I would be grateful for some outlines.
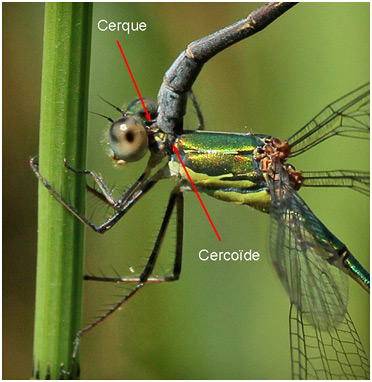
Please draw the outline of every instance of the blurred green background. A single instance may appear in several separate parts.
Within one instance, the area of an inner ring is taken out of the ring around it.
[[[81,352],[82,379],[290,379],[290,364],[288,326],[288,299],[270,264],[268,250],[269,218],[253,209],[221,202],[201,196],[223,240],[218,242],[194,194],[185,194],[185,230],[183,272],[178,283],[148,286],[120,312],[83,338]],[[220,54],[205,65],[194,87],[208,130],[265,133],[286,139],[330,102],[367,81],[369,77],[369,3],[303,3],[294,8],[262,32]],[[28,379],[31,372],[36,257],[37,181],[28,166],[28,158],[38,152],[38,134],[44,5],[36,3],[4,3],[3,8],[3,360],[3,379]],[[262,3],[95,3],[92,44],[90,110],[116,117],[115,111],[99,99],[98,94],[119,106],[137,97],[116,43],[119,39],[143,96],[156,96],[165,71],[188,43],[213,32],[244,17]],[[103,237],[87,231],[86,272],[112,274],[112,267],[126,275],[130,266],[139,269],[152,245],[163,215],[172,181],[165,181],[128,214],[127,218]],[[369,270],[369,199],[350,190],[305,189],[300,193],[320,219],[346,244],[364,266]],[[369,143],[335,138],[292,162],[299,170],[343,169],[369,169]],[[107,126],[103,119],[89,115],[88,168],[100,172],[110,185],[123,189],[144,169],[143,161],[124,168],[113,168],[102,144]],[[365,346],[369,352],[369,295],[351,281],[349,310]],[[84,322],[89,322],[105,304],[116,301],[122,290],[112,286],[90,283],[85,286]],[[212,250],[252,250],[260,252],[261,260],[256,263],[204,263],[197,259],[201,248]],[[129,34],[97,31],[97,22],[102,19],[113,21],[145,21],[148,30]],[[169,271],[175,233],[174,226],[162,252],[163,261],[157,273]],[[184,127],[195,128],[195,114],[191,109]],[[94,204],[88,215],[102,211]]]

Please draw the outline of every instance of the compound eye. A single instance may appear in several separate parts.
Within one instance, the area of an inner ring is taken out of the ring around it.
[[[134,162],[143,158],[147,151],[148,147],[148,137],[146,129],[142,121],[132,116],[124,116],[113,122],[110,128],[109,135],[109,143],[114,154],[114,158],[126,161],[127,162]]]

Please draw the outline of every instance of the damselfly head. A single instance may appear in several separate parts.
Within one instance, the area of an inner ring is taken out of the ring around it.
[[[127,107],[120,108],[112,104],[101,97],[103,100],[122,114],[120,118],[115,121],[105,116],[111,123],[108,133],[108,142],[110,146],[110,157],[119,165],[123,165],[129,162],[134,162],[143,158],[149,148],[149,135],[154,133],[148,128],[156,121],[157,115],[157,101],[151,98],[144,97],[142,103],[141,99],[136,99],[130,103]],[[146,117],[149,113],[151,121]],[[94,113],[102,116],[102,114]]]

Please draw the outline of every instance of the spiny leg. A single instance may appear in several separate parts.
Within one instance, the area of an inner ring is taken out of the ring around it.
[[[122,298],[122,300],[115,304],[107,313],[100,317],[94,322],[90,324],[77,333],[73,350],[70,374],[72,374],[79,346],[80,339],[84,333],[92,329],[105,320],[105,319],[118,310],[132,297],[147,283],[154,269],[163,240],[175,205],[177,209],[177,234],[176,253],[172,276],[167,280],[163,281],[173,281],[178,279],[181,271],[182,253],[183,229],[183,197],[179,186],[176,186],[171,193],[166,210],[157,238],[150,256],[139,278],[132,281],[137,283],[136,284],[132,291]]]
[[[128,200],[129,200],[134,193],[140,188],[143,183],[149,176],[151,172],[152,166],[148,165],[143,173],[133,185],[116,201],[108,188],[105,184],[101,176],[96,173],[96,172],[88,170],[79,170],[75,169],[68,165],[66,159],[64,159],[64,164],[66,168],[73,172],[77,174],[82,174],[91,176],[94,181],[98,186],[102,193],[98,191],[91,187],[87,186],[88,191],[92,193],[96,196],[105,201],[105,203],[109,205],[117,210],[120,210],[122,205]]]
[[[114,208],[118,207],[117,206],[117,202],[108,188],[105,184],[101,176],[96,173],[96,172],[88,170],[79,170],[75,169],[66,163],[68,162],[64,158],[64,164],[67,169],[77,174],[89,175],[98,186],[102,193],[96,192],[100,195],[100,199],[105,201],[109,205]],[[145,172],[135,183],[127,192],[133,188],[137,187],[140,182],[145,178],[147,173]],[[88,186],[88,191],[92,192],[97,190]]]
[[[66,159],[64,159],[64,164],[66,168],[75,173],[79,174],[90,175],[102,192],[100,192],[94,188],[88,185],[86,186],[87,190],[113,208],[118,209],[120,203],[114,199],[111,193],[101,177],[95,172],[88,170],[78,170],[73,168],[67,164]],[[38,162],[38,156],[34,156],[30,161],[30,165],[35,174],[38,178],[51,193],[68,209],[76,216],[86,224],[82,215],[54,189],[52,185],[39,173]],[[124,194],[120,199],[121,200],[128,199],[134,192],[138,188],[139,188],[149,175],[149,171],[146,169],[145,171],[138,179]]]
[[[51,193],[72,213],[82,222],[95,231],[103,234],[113,227],[137,201],[151,189],[157,182],[159,180],[163,178],[163,172],[164,168],[162,168],[149,179],[148,179],[148,167],[145,171],[131,187],[125,192],[121,198],[116,201],[111,197],[106,198],[107,193],[109,193],[107,188],[100,177],[96,174],[90,171],[81,171],[81,173],[88,174],[101,183],[97,183],[102,191],[101,198],[105,198],[110,205],[118,211],[115,214],[109,217],[103,224],[99,225],[94,224],[78,211],[54,189],[50,183],[40,174],[38,168],[37,157],[35,157],[30,160],[30,165],[35,174],[38,178]],[[106,195],[105,193],[102,188],[107,190]],[[80,170],[74,170],[74,172],[80,172]],[[96,178],[91,174],[97,175]]]
[[[182,261],[183,234],[183,194],[180,192],[178,195],[176,202],[177,214],[177,219],[176,226],[177,224],[176,251],[174,261],[172,274],[169,276],[161,277],[157,276],[153,277],[148,277],[146,283],[154,283],[169,282],[178,280],[181,271]],[[140,282],[140,277],[115,277],[97,276],[85,275],[84,280],[104,282],[123,283],[136,283]]]

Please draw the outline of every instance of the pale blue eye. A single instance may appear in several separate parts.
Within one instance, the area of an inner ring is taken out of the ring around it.
[[[115,121],[110,127],[109,136],[109,143],[114,154],[114,158],[126,161],[127,162],[132,162],[140,160],[146,154],[148,147],[148,137],[146,129],[142,122],[135,117],[124,116]]]

